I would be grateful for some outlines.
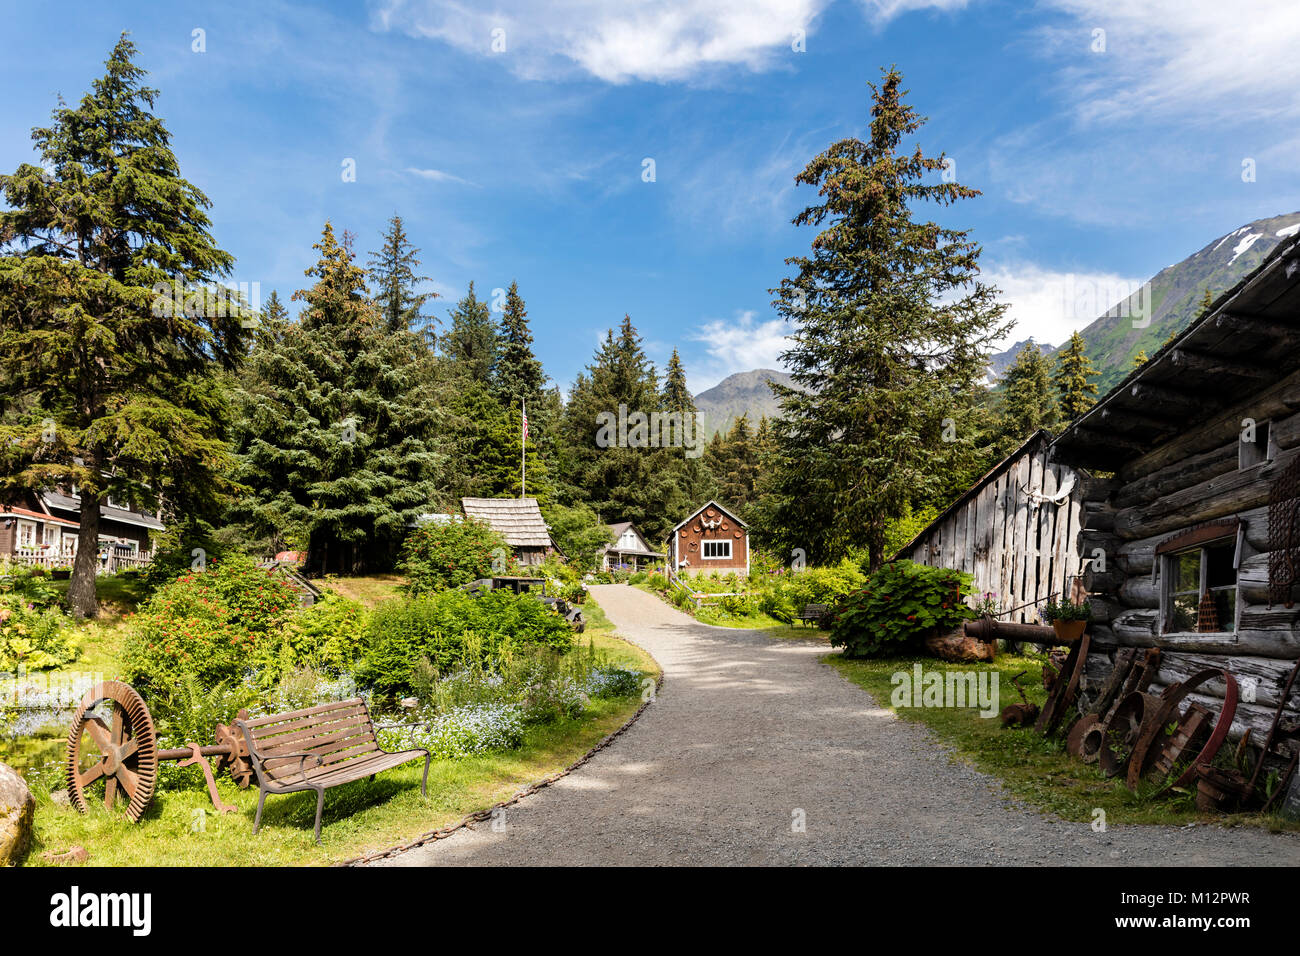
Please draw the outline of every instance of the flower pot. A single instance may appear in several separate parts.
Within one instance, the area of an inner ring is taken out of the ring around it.
[[[1079,640],[1086,629],[1088,621],[1083,620],[1054,620],[1051,625],[1057,637],[1064,643],[1073,643]]]
[[[67,569],[53,569],[51,572],[52,579],[57,580],[68,580],[71,576],[71,570]]]

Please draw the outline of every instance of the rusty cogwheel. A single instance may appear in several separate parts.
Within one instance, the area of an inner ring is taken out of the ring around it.
[[[144,701],[132,687],[119,681],[107,681],[93,687],[82,699],[73,719],[68,738],[66,764],[70,801],[81,814],[87,812],[88,787],[102,778],[104,782],[103,805],[111,811],[120,792],[128,800],[127,815],[137,823],[151,801],[157,777],[158,755],[155,729]],[[111,706],[111,726],[99,717],[86,713],[105,701]]]

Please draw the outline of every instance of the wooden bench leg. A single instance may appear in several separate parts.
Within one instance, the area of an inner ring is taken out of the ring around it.
[[[316,844],[320,844],[321,821],[323,808],[323,803],[325,791],[323,787],[317,790],[318,798],[315,821],[315,829],[314,836]]]
[[[253,829],[253,835],[258,835],[265,799],[267,795],[267,790],[259,788],[259,798],[255,818]]]
[[[426,760],[422,782],[421,793],[422,791],[422,797],[427,797],[427,779],[430,767],[431,759],[431,754],[426,754]]]

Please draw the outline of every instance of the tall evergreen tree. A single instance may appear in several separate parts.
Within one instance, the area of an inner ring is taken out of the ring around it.
[[[821,228],[808,255],[786,260],[798,270],[776,290],[776,309],[794,324],[790,349],[782,355],[798,387],[774,387],[782,402],[782,416],[775,424],[780,447],[766,538],[782,548],[803,547],[811,560],[834,559],[854,545],[866,547],[872,567],[883,561],[888,523],[906,510],[909,501],[935,484],[950,450],[943,441],[959,404],[957,397],[982,375],[988,347],[1003,330],[995,290],[979,281],[979,247],[965,232],[914,219],[912,205],[923,201],[947,205],[980,194],[952,180],[944,158],[901,147],[925,122],[903,99],[901,74],[890,68],[874,91],[868,140],[842,139],[811,161],[795,182],[816,187],[823,201],[798,213],[793,223]]]
[[[688,389],[684,370],[677,350],[675,348],[671,354],[665,376],[662,398],[664,407],[670,411],[695,414],[698,410],[693,397]]]
[[[279,342],[258,345],[250,357],[252,376],[240,396],[241,480],[254,490],[248,503],[261,529],[289,530],[308,539],[308,567],[312,572],[382,570],[389,566],[397,544],[416,515],[446,499],[445,454],[435,440],[446,431],[444,401],[429,392],[431,354],[417,333],[389,329],[367,292],[364,270],[355,264],[347,235],[341,244],[327,222],[317,248],[321,258],[305,273],[317,281],[293,296],[306,304],[298,322],[290,325]]]
[[[1005,375],[1000,417],[1003,440],[1000,457],[1008,453],[1038,429],[1054,429],[1060,420],[1050,376],[1050,364],[1037,345],[1031,341],[1026,343]]]
[[[168,514],[214,511],[232,464],[223,436],[227,408],[216,370],[235,366],[246,348],[250,311],[241,299],[201,292],[230,274],[234,259],[212,239],[208,197],[182,177],[167,128],[152,112],[158,91],[144,86],[134,44],[123,34],[105,63],[106,71],[75,107],[58,106],[50,126],[31,133],[47,170],[25,163],[0,179],[0,192],[9,208],[0,214],[0,482],[6,491],[75,485],[80,511],[78,550],[69,591],[70,606],[80,618],[97,614],[95,587],[102,506],[108,497],[162,506]]]
[[[487,302],[477,299],[472,281],[465,297],[460,300],[450,314],[451,326],[443,338],[443,351],[461,374],[487,386],[491,385],[491,372],[496,360],[499,344]]]
[[[1066,422],[1074,421],[1095,404],[1098,388],[1094,380],[1097,372],[1087,354],[1085,342],[1079,332],[1074,331],[1067,344],[1057,355],[1052,377],[1053,384],[1056,390],[1057,402],[1060,414]]]
[[[518,290],[517,282],[512,281],[506,295],[505,309],[497,331],[497,344],[492,371],[493,387],[503,406],[517,408],[522,399],[532,406],[537,405],[546,379],[541,363],[532,351],[533,336],[528,324],[526,306]]]
[[[419,283],[429,281],[429,277],[416,274],[420,264],[419,249],[414,247],[406,233],[403,221],[399,215],[393,214],[383,238],[381,249],[370,253],[369,266],[370,284],[374,291],[374,300],[389,331],[417,331],[426,335],[430,345],[435,342],[436,330],[434,317],[422,315],[423,305],[438,293],[416,291]]]

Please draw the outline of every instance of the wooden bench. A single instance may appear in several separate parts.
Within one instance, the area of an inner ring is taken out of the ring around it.
[[[326,789],[374,775],[423,756],[425,763],[421,794],[427,796],[427,781],[431,756],[424,748],[390,753],[380,748],[375,735],[375,727],[363,699],[356,698],[281,714],[235,721],[244,733],[259,786],[259,796],[253,832],[258,833],[266,794],[283,794],[308,790],[316,791],[315,841],[319,844],[324,795]]]
[[[812,622],[820,626],[823,618],[826,616],[829,610],[827,605],[823,604],[807,604],[798,615],[797,619],[802,622]]]

